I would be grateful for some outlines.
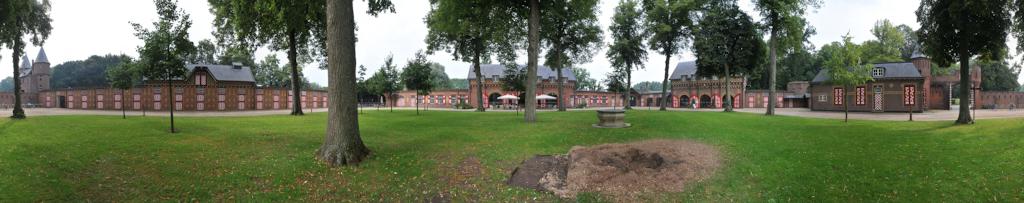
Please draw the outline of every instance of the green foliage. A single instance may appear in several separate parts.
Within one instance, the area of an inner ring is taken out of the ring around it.
[[[761,60],[764,56],[761,35],[752,19],[737,6],[734,1],[726,0],[720,0],[708,4],[703,11],[703,16],[694,35],[694,52],[697,59],[697,75],[704,76],[722,76],[729,77],[751,72],[760,65]]]
[[[370,93],[378,95],[393,95],[397,91],[401,90],[402,87],[400,75],[395,64],[393,64],[393,58],[390,54],[385,60],[385,62],[367,81],[367,88]]]
[[[609,46],[606,56],[610,61],[614,71],[620,73],[625,79],[625,88],[629,90],[631,81],[632,71],[639,70],[644,68],[644,63],[647,59],[647,51],[644,46],[644,42],[648,36],[643,27],[643,11],[639,9],[637,0],[620,1],[615,9],[615,13],[612,18],[612,23],[609,27],[613,41]]]
[[[141,74],[139,64],[137,63],[131,58],[127,56],[122,56],[119,64],[105,70],[106,78],[112,88],[120,89],[124,90],[129,89],[142,82]]]
[[[476,0],[431,0],[431,12],[426,16],[425,21],[429,30],[425,40],[428,46],[427,53],[431,54],[437,51],[449,52],[457,60],[476,64],[489,63],[492,55],[498,55],[502,58],[515,58],[515,51],[524,33],[525,22],[515,17],[515,10],[504,1]]]
[[[434,89],[451,89],[451,88],[448,76],[445,71],[445,67],[441,64],[434,62],[430,62],[431,74],[431,80],[434,84],[433,85]]]
[[[322,59],[325,54],[325,28],[326,9],[324,1],[310,0],[209,0],[210,10],[214,15],[215,35],[221,43],[233,44],[249,49],[263,45],[268,45],[273,50],[288,50],[289,62],[294,64],[310,62]]]
[[[136,31],[136,36],[143,41],[144,45],[138,48],[139,56],[140,69],[142,76],[150,80],[170,80],[176,78],[184,77],[186,70],[185,66],[187,57],[194,54],[196,50],[195,45],[187,38],[189,37],[188,30],[192,24],[188,14],[183,11],[178,9],[176,0],[154,0],[159,16],[158,21],[154,22],[152,30],[148,29],[137,23],[131,23]]]
[[[2,80],[0,80],[0,92],[12,92],[14,88],[14,84],[13,77],[8,76]]]
[[[598,24],[598,0],[546,0],[541,2],[541,13],[540,36],[544,46],[548,48],[545,57],[545,65],[556,71],[577,64],[588,63],[602,44],[602,31]]]
[[[611,92],[626,92],[627,90],[625,76],[619,72],[612,71],[608,73],[603,81],[605,85],[605,90]]]
[[[576,90],[583,90],[596,91],[600,90],[600,84],[596,79],[592,78],[589,71],[585,69],[576,67],[571,69],[573,73],[576,78]]]
[[[517,65],[508,65],[503,72],[503,76],[499,80],[501,84],[502,90],[506,91],[517,92],[522,92],[526,90],[526,69]]]
[[[876,22],[871,32],[875,39],[866,41],[863,44],[863,56],[866,62],[873,63],[898,62],[904,61],[903,57],[904,51],[912,51],[907,49],[907,37],[904,35],[906,31],[892,24],[887,18]]]
[[[188,56],[186,60],[188,63],[201,64],[213,64],[218,62],[217,58],[218,56],[218,47],[210,39],[204,39],[196,43],[196,50],[195,54]],[[232,64],[230,63],[221,63],[224,64]],[[251,65],[250,63],[246,65]]]
[[[803,43],[810,35],[814,34],[814,30],[803,16],[806,12],[808,8],[818,8],[821,4],[821,0],[753,0],[754,8],[762,15],[762,23],[770,36],[776,40],[775,44],[769,43],[770,48],[784,53],[788,53],[803,48]]]
[[[449,79],[449,88],[454,89],[469,89],[469,84],[468,79],[464,78],[453,78]]]
[[[15,50],[15,53],[21,53],[26,44],[25,40],[26,36],[33,45],[39,46],[43,44],[52,30],[51,19],[49,15],[50,5],[49,0],[42,0],[41,2],[37,0],[6,0],[0,2],[0,8],[4,8],[0,12],[0,28],[0,43],[9,49]],[[22,55],[16,54],[12,58],[16,60]]]
[[[1020,64],[1014,64],[1012,67],[1008,62],[1000,60],[999,61],[980,59],[972,62],[981,68],[982,76],[982,81],[981,85],[983,90],[988,91],[1013,91],[1019,88],[1020,86],[1018,79],[1021,72],[1021,68]]]
[[[70,61],[54,66],[50,81],[50,85],[52,89],[76,88],[87,87],[104,87],[108,86],[107,70],[125,62],[124,60],[129,59],[124,55],[110,55],[100,56],[94,55],[85,60],[79,61]]]
[[[788,54],[780,60],[778,64],[779,71],[778,80],[779,84],[783,85],[795,81],[811,81],[822,68],[823,64],[821,57],[805,48],[805,49],[796,50],[795,52]]]
[[[663,85],[661,82],[655,81],[642,81],[644,82],[640,82],[633,86],[634,87],[632,88],[641,93],[648,92],[660,91],[663,89]]]
[[[1011,24],[1008,0],[923,0],[916,13],[921,27],[918,31],[918,36],[922,41],[924,52],[936,63],[941,66],[947,66],[952,63],[959,61],[963,58],[971,58],[975,56],[982,55],[995,59],[1004,56],[1006,49],[1006,39],[1008,30]]]
[[[689,0],[642,0],[642,8],[645,18],[645,31],[650,37],[648,43],[649,48],[667,57],[678,53],[687,47],[688,39],[691,35],[689,28],[693,23],[691,17],[691,13],[695,6],[693,1]]]
[[[286,66],[282,66],[276,54],[268,54],[267,56],[254,66],[252,68],[257,85],[267,87],[286,87],[290,86],[290,79],[288,70]]]
[[[428,95],[434,88],[434,83],[432,80],[432,70],[430,66],[431,62],[427,60],[425,54],[418,51],[414,59],[410,60],[401,73],[401,80],[407,89],[416,91],[418,95]]]
[[[824,62],[824,67],[828,70],[829,76],[829,83],[841,86],[848,87],[860,85],[873,80],[871,74],[872,66],[864,62],[861,47],[851,41],[852,37],[848,35],[843,37],[843,42],[838,49],[831,53],[829,59]]]

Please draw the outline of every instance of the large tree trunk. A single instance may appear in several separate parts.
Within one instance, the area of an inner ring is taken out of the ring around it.
[[[526,107],[524,114],[524,118],[525,122],[536,122],[536,105],[537,72],[539,49],[539,4],[538,0],[529,0],[530,14],[528,21],[528,59],[526,85],[526,93],[525,97]]]
[[[730,92],[731,88],[731,83],[730,66],[729,64],[725,64],[725,77],[726,85],[724,98],[725,102],[725,112],[733,112],[733,102],[732,97]]]
[[[13,68],[14,96],[14,105],[12,115],[10,118],[17,119],[22,119],[27,118],[21,105],[22,101],[22,96],[20,74],[21,74],[18,66],[19,64],[19,57],[22,51],[17,48],[20,47],[20,39],[15,40],[14,49],[12,55]]]
[[[328,77],[329,100],[327,128],[324,143],[316,153],[316,158],[331,166],[356,164],[362,161],[369,155],[370,151],[361,140],[358,123],[358,115],[356,111],[356,89],[355,26],[352,8],[353,1],[345,0],[341,1],[327,1],[327,29]]]
[[[964,52],[960,52],[960,106],[958,118],[955,124],[970,124],[973,120],[970,114],[971,100],[971,89],[973,86],[970,76],[970,68],[969,64],[970,56]]]
[[[291,115],[304,115],[304,114],[301,108],[301,103],[300,90],[302,85],[302,81],[299,75],[298,69],[297,58],[297,33],[293,30],[288,33],[289,49],[287,55],[288,55],[289,65],[291,69],[291,82],[293,95],[292,96],[293,102]]]
[[[566,111],[566,108],[563,101],[564,97],[564,81],[562,71],[563,68],[557,68],[556,71],[557,71],[558,91],[558,96],[556,100],[558,107],[558,111]]]
[[[631,73],[632,67],[631,65],[627,65],[626,76],[626,82],[627,82],[623,96],[624,96],[624,109],[632,109],[630,102],[631,90]]]
[[[777,47],[776,36],[776,32],[773,26],[771,33],[769,41],[769,82],[769,95],[768,106],[766,110],[766,115],[775,115],[776,97],[775,82],[776,84],[776,64],[777,60],[776,51]]]
[[[669,87],[669,66],[671,57],[671,53],[670,55],[666,50],[664,65],[665,63],[663,80],[662,87],[662,95],[660,99],[660,103],[659,111],[666,111],[667,103],[668,92],[667,91]]]
[[[172,133],[176,133],[176,132],[174,124],[174,108],[176,107],[174,104],[174,100],[171,96],[174,94],[171,79],[172,78],[168,75],[166,79],[167,83],[167,91],[164,91],[167,93],[165,98],[168,98],[166,104],[168,104],[169,113],[170,117],[170,128],[171,126],[170,132]]]
[[[484,89],[483,83],[485,80],[482,75],[481,71],[480,62],[480,53],[476,52],[473,59],[473,65],[474,73],[477,79],[477,92],[476,90],[477,107],[476,111],[481,112],[487,111],[484,107],[483,94],[483,87]]]

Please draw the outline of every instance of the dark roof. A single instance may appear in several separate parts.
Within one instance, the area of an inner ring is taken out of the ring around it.
[[[485,78],[492,78],[495,76],[499,77],[499,78],[504,76],[505,65],[499,64],[481,64],[481,75]],[[538,77],[546,79],[553,79],[557,76],[556,72],[547,66],[539,65],[537,69],[537,73]],[[562,73],[563,77],[566,77],[568,81],[576,81],[576,77],[569,68],[563,68]],[[468,73],[467,79],[477,79],[475,74],[472,67],[470,67]],[[525,68],[525,65],[517,65],[521,68]]]
[[[32,64],[27,56],[23,56],[21,60],[22,60],[22,64],[19,70],[21,75],[19,76],[21,77],[25,77],[31,74],[32,68]]]
[[[697,70],[695,61],[688,61],[684,62],[681,62],[677,64],[669,79],[672,80],[678,79],[682,79],[682,76],[691,76],[695,75]]]
[[[888,63],[872,64],[876,68],[885,68],[884,75],[881,77],[875,77],[876,80],[883,79],[904,79],[908,78],[913,79],[923,79],[923,77],[914,65],[913,63],[904,62],[900,63]],[[822,69],[814,78],[811,83],[819,83],[824,82],[829,80],[829,75],[827,69]]]
[[[255,80],[251,68],[246,66],[241,66],[236,70],[233,65],[224,65],[202,64],[187,64],[186,67],[188,69],[188,73],[192,73],[196,67],[205,67],[217,81],[227,81],[250,82],[255,82]]]
[[[43,48],[40,48],[40,50],[34,63],[49,63],[48,59]]]

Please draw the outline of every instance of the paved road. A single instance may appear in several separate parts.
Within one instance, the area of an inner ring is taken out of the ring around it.
[[[291,110],[260,110],[258,111],[192,112],[175,112],[175,116],[189,117],[250,116],[275,115],[288,115]],[[111,110],[81,110],[50,108],[31,108],[25,110],[29,116],[68,115],[121,115],[121,111]],[[819,118],[842,119],[844,115],[843,112],[814,111],[804,108],[779,108],[775,111],[779,115]],[[882,113],[850,112],[850,119],[867,120],[907,120],[909,115],[905,113]],[[957,110],[935,110],[926,112],[913,114],[914,120],[926,121],[947,120],[955,120],[958,114]],[[977,110],[976,114],[979,119],[1008,118],[1024,118],[1024,110],[1012,110],[1000,109],[998,110]],[[741,112],[761,114],[765,112],[765,108],[744,108],[735,110]],[[721,109],[683,109],[675,108],[670,111],[721,111]],[[168,116],[168,111],[156,112],[148,111],[146,116]],[[0,116],[7,117],[11,115],[11,109],[0,109]],[[318,108],[316,109],[305,109],[304,112],[326,112],[327,108]],[[474,111],[471,109],[466,110],[452,109],[442,109],[430,108],[431,111],[441,110],[446,111]],[[141,111],[130,111],[126,113],[133,116],[142,115]],[[587,109],[569,109],[573,111],[591,111],[599,108],[589,108]],[[492,112],[513,112],[513,110],[488,110]],[[412,110],[415,108],[394,108],[404,110]],[[635,110],[648,110],[648,108],[640,107]],[[543,109],[539,111],[554,111],[551,109]],[[371,110],[376,108],[367,108],[364,110]],[[657,110],[657,108],[650,109]]]

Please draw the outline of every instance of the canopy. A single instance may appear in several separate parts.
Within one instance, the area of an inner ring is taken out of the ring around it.
[[[513,95],[508,94],[501,96],[496,99],[503,100],[517,100],[520,98],[518,97]]]
[[[538,100],[554,100],[557,98],[549,95],[539,95],[535,98]]]

